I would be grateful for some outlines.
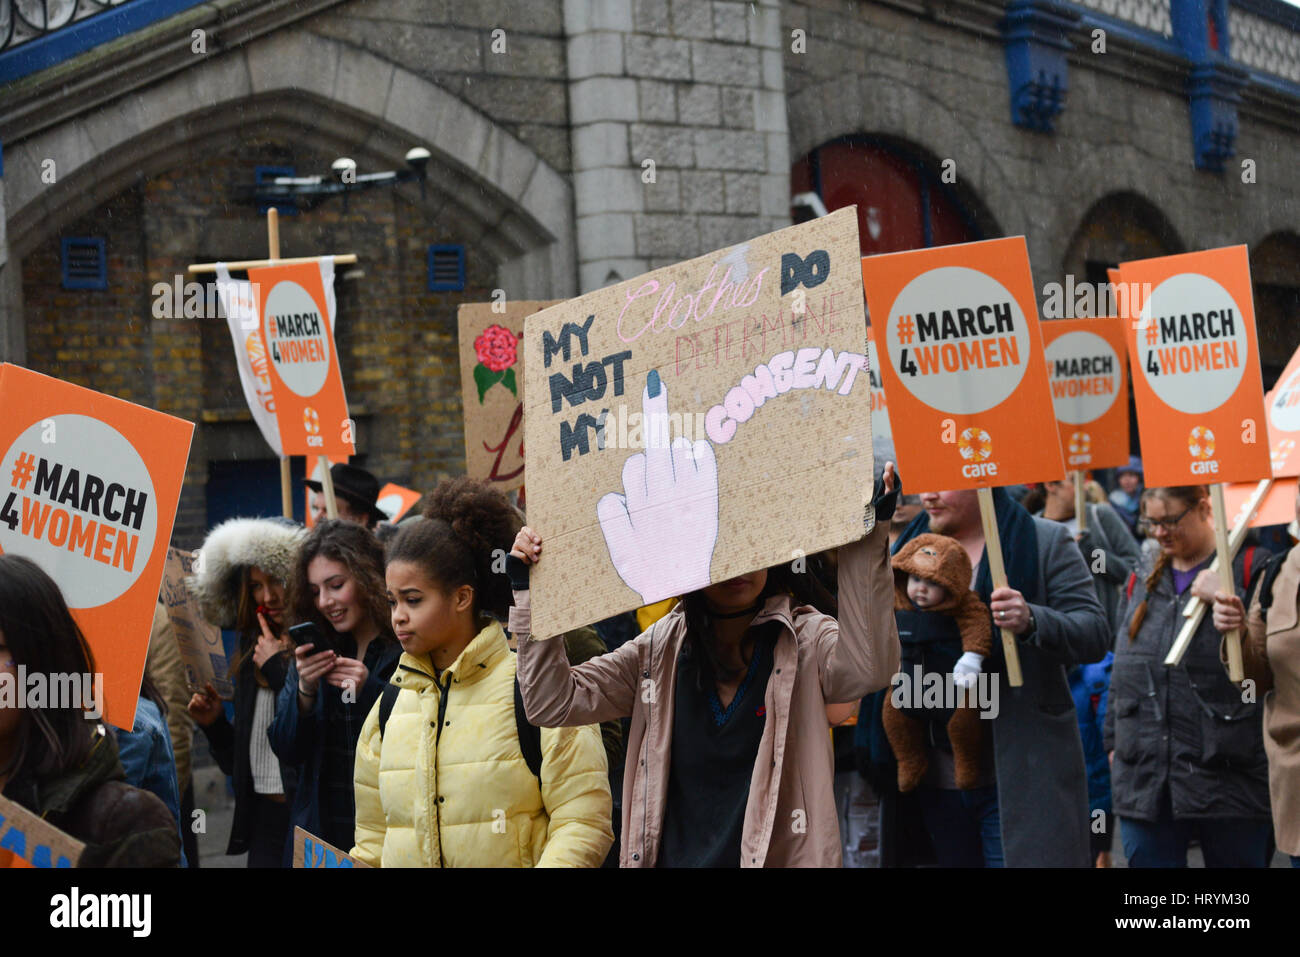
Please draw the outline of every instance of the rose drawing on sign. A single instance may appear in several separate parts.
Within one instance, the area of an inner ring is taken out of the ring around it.
[[[499,383],[518,396],[514,367],[517,361],[520,336],[499,325],[492,324],[474,340],[474,348],[478,362],[473,372],[481,405],[488,389]]]

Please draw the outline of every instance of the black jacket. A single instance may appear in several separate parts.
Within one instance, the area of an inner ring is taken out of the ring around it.
[[[6,785],[3,794],[87,846],[77,866],[81,867],[178,867],[181,847],[176,821],[161,800],[152,793],[127,785],[115,742],[100,725],[87,760],[79,768],[43,778],[19,776]]]
[[[1114,814],[1150,822],[1160,818],[1163,793],[1168,790],[1174,819],[1270,818],[1267,766],[1262,737],[1262,710],[1257,702],[1243,700],[1243,691],[1229,682],[1220,659],[1220,636],[1207,612],[1179,666],[1167,667],[1163,662],[1183,624],[1182,609],[1190,595],[1190,589],[1175,597],[1172,570],[1167,568],[1149,597],[1143,584],[1151,566],[1146,558],[1135,577],[1132,593],[1122,610],[1104,730],[1105,746],[1115,754],[1111,773]],[[1127,630],[1137,606],[1147,596],[1147,611],[1136,639],[1130,642]],[[1244,566],[1247,550],[1243,548],[1233,565],[1239,595],[1245,597]],[[1268,556],[1262,549],[1253,550],[1252,571],[1259,572]]]
[[[214,757],[222,771],[233,778],[235,806],[227,855],[245,854],[249,849],[251,823],[250,808],[254,793],[250,756],[251,729],[258,688],[255,665],[250,654],[244,661],[236,680],[234,700],[235,718],[233,727],[223,714],[210,726],[202,728]],[[290,660],[287,654],[282,653],[269,658],[260,669],[272,692],[278,695],[285,682]],[[281,774],[286,799],[292,804],[297,782],[297,771],[281,762]]]

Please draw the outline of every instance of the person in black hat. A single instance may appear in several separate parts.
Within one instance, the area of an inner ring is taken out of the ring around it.
[[[339,463],[331,466],[330,472],[333,483],[339,518],[361,524],[371,530],[380,521],[388,518],[376,505],[380,487],[376,478],[370,472],[355,466]],[[312,493],[309,497],[309,506],[314,522],[326,519],[326,501],[321,482],[306,478],[303,483]]]

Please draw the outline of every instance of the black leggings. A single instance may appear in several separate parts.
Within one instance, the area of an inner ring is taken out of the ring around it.
[[[272,800],[263,795],[253,794],[249,848],[247,866],[251,868],[283,868],[289,820],[289,805],[285,802]]]

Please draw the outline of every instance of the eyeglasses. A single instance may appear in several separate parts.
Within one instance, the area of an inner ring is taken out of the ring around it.
[[[1193,510],[1197,506],[1193,505],[1177,516],[1172,518],[1154,519],[1144,517],[1139,520],[1138,526],[1144,533],[1148,532],[1157,527],[1172,532],[1181,520]]]

